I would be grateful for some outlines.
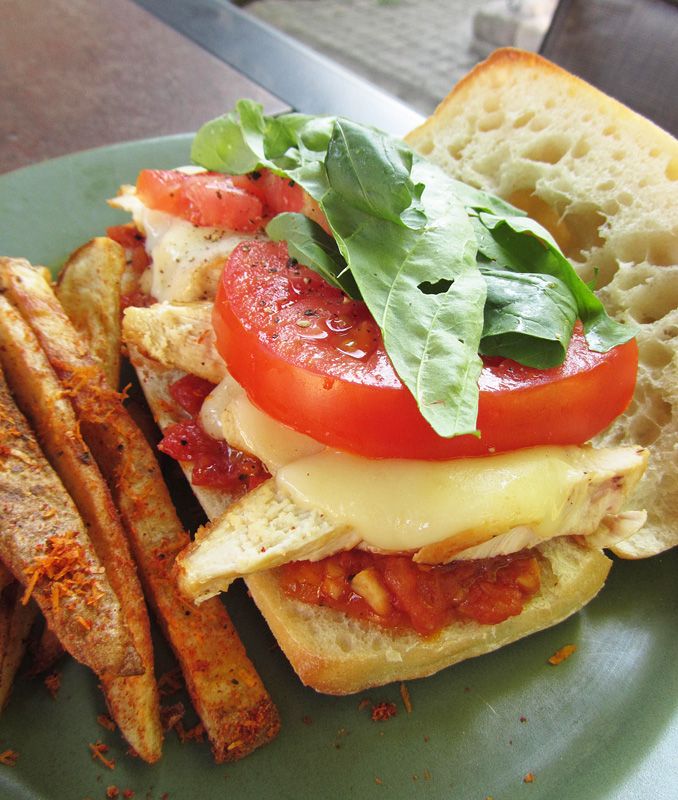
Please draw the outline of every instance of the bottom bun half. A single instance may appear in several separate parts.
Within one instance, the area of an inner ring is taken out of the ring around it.
[[[332,609],[310,605],[290,598],[283,593],[275,570],[249,576],[246,581],[250,593],[302,683],[322,693],[344,695],[393,682],[425,677],[463,660],[490,652],[526,636],[559,623],[585,606],[603,587],[612,563],[599,549],[589,548],[568,536],[543,543],[537,550],[540,558],[541,588],[520,614],[495,625],[480,624],[471,621],[455,622],[433,636],[425,638],[413,632],[394,631],[354,619]],[[131,351],[131,356],[148,403],[161,430],[181,419],[182,415],[167,391],[169,385],[183,374]],[[217,490],[192,487],[207,516],[212,520],[226,510],[232,498]],[[190,465],[185,462],[181,464],[190,479]]]
[[[612,563],[601,551],[583,546],[568,537],[550,541],[539,547],[542,584],[540,591],[525,607],[521,614],[494,625],[481,624],[471,621],[453,623],[432,637],[424,638],[413,632],[396,632],[353,619],[337,611],[310,605],[288,598],[282,591],[275,570],[250,576],[246,582],[252,596],[286,656],[303,683],[320,692],[339,695],[354,693],[391,682],[425,677],[460,661],[486,653],[558,623],[579,610],[597,594],[604,584]]]

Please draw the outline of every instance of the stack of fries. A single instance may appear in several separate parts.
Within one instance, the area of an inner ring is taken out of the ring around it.
[[[179,661],[188,690],[218,762],[240,758],[275,736],[280,726],[277,711],[248,658],[224,608],[217,598],[196,608],[182,600],[171,574],[174,557],[190,540],[175,513],[152,449],[127,411],[118,389],[120,370],[120,286],[126,265],[124,249],[108,238],[97,238],[78,250],[67,262],[54,292],[47,272],[18,259],[0,258],[0,500],[3,521],[0,538],[0,708],[5,704],[38,608],[47,623],[36,661],[44,666],[61,647],[98,674],[111,715],[136,753],[148,763],[160,759],[163,737],[146,598]]]

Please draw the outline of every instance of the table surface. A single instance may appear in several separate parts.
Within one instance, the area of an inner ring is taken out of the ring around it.
[[[418,124],[423,118],[399,100],[332,61],[261,22],[225,0],[49,0],[0,0],[0,173],[57,156],[99,146],[150,137],[194,131],[205,121],[230,109],[238,98],[247,97],[261,102],[268,113],[278,113],[293,108],[310,113],[336,113],[401,134]]]
[[[0,173],[71,152],[122,141],[195,130],[203,122],[228,110],[239,97],[250,97],[261,102],[269,113],[287,110],[289,106],[131,0],[0,0]]]

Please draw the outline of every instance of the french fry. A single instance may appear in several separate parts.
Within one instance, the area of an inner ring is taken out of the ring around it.
[[[197,609],[183,600],[171,575],[175,555],[190,542],[176,515],[153,452],[122,405],[119,395],[107,387],[102,371],[82,345],[46,281],[26,262],[8,259],[0,261],[0,285],[29,322],[63,385],[68,388],[85,438],[106,477],[128,534],[148,596],[182,667],[189,693],[211,742],[214,756],[218,762],[240,758],[276,735],[280,726],[277,711],[247,656],[223,606],[218,600]]]
[[[124,736],[144,760],[154,762],[161,756],[162,740],[158,693],[153,670],[153,653],[149,622],[142,592],[125,534],[107,486],[90,452],[81,436],[74,411],[32,330],[6,297],[0,296],[0,359],[11,382],[13,393],[37,434],[48,457],[73,499],[84,521],[96,551],[105,567],[107,577],[120,602],[125,626],[129,629],[134,646],[140,658],[136,675],[121,677],[102,675],[102,686],[111,712]]]
[[[29,634],[37,613],[37,606],[32,602],[25,604],[21,603],[22,591],[17,581],[6,587],[2,593],[0,603],[0,711],[5,707],[13,685],[14,679],[25,653]]]
[[[29,426],[14,404],[4,379],[0,371],[0,509],[3,517],[0,532],[0,558],[19,581],[27,585],[25,600],[32,596],[68,651],[78,660],[90,666],[98,675],[134,673],[140,669],[139,659],[121,617],[120,604],[105,575],[104,570],[86,534],[84,525],[69,495],[43,455]]]
[[[72,254],[60,272],[56,289],[57,296],[74,326],[84,339],[90,342],[93,354],[99,361],[111,388],[116,389],[119,383],[120,369],[120,280],[126,265],[124,249],[118,244],[107,237],[98,237],[85,244]]]

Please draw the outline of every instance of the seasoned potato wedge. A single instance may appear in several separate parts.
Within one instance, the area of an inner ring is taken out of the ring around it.
[[[272,738],[279,731],[278,713],[248,657],[224,608],[218,600],[197,610],[182,598],[171,573],[175,556],[190,540],[177,517],[152,450],[125,409],[118,394],[107,386],[102,370],[80,341],[49,285],[26,261],[0,260],[0,286],[28,320],[62,384],[68,389],[85,439],[106,478],[128,535],[149,599],[155,607],[160,622],[182,666],[188,690],[209,737],[216,761],[236,760]]]
[[[108,237],[98,237],[85,244],[71,255],[60,272],[56,289],[57,296],[77,331],[90,343],[92,353],[99,361],[111,388],[116,389],[119,383],[120,369],[120,280],[126,264],[124,249]]]
[[[122,617],[119,601],[109,583],[102,565],[85,531],[85,527],[74,504],[57,475],[44,457],[26,420],[16,407],[0,372],[0,504],[3,519],[0,528],[0,557],[19,581],[27,585],[24,598],[33,597],[66,648],[76,659],[88,665],[99,675],[126,675],[140,673],[142,666]]]
[[[161,756],[162,740],[158,693],[153,666],[153,651],[147,610],[126,536],[106,483],[79,430],[79,424],[72,406],[29,325],[6,298],[0,295],[0,359],[12,381],[13,393],[37,434],[46,454],[74,501],[85,523],[94,547],[106,570],[106,575],[120,602],[125,627],[129,632],[140,659],[137,675],[121,677],[102,675],[102,686],[111,712],[124,736],[144,760],[154,762]]]

